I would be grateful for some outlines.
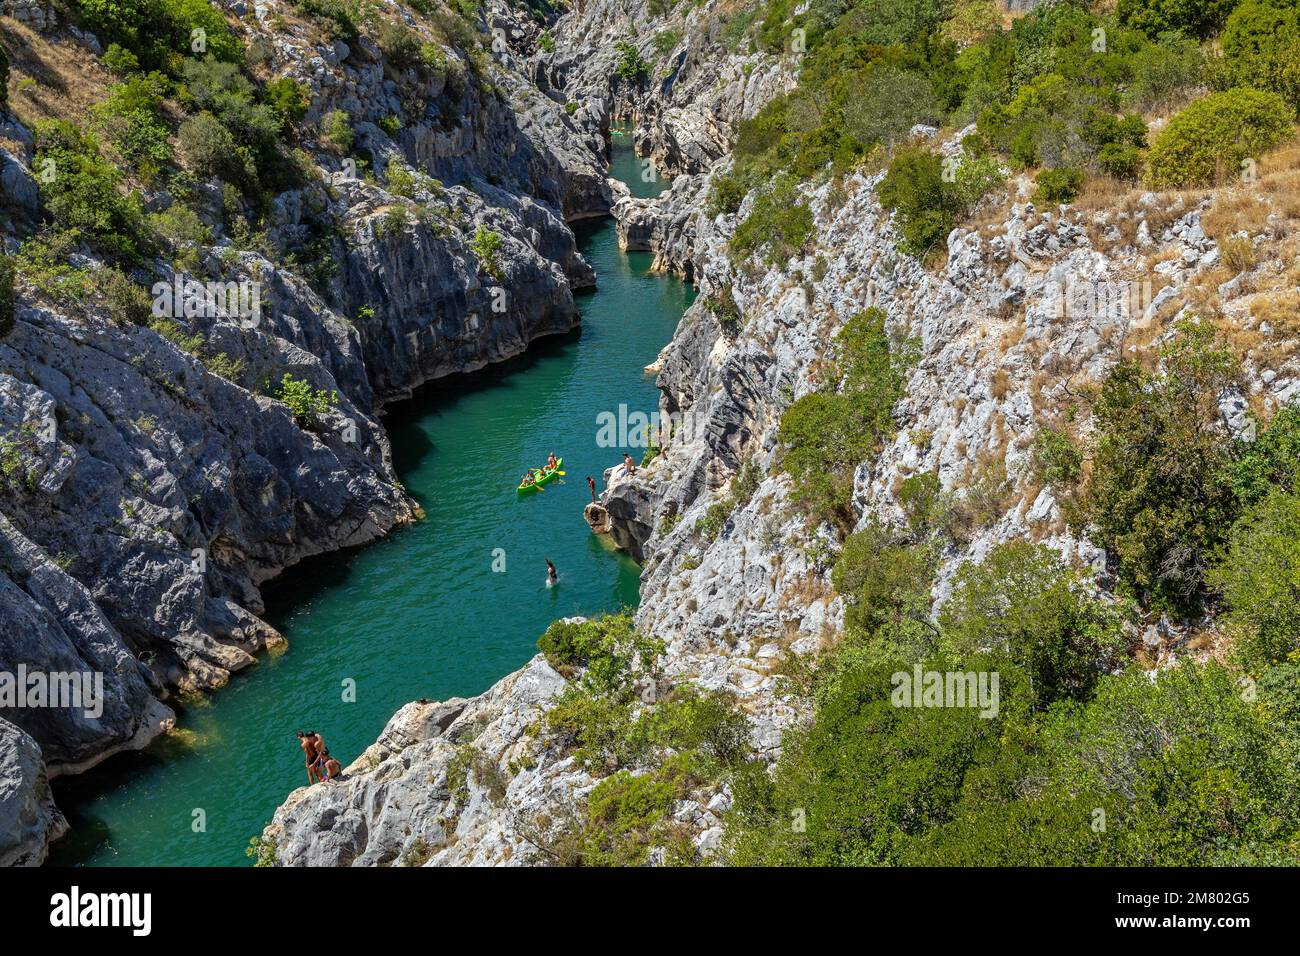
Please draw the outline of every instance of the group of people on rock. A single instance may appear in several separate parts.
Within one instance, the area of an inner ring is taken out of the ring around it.
[[[306,769],[310,784],[336,779],[342,772],[341,764],[331,756],[322,736],[316,732],[299,730],[297,736],[306,759]]]

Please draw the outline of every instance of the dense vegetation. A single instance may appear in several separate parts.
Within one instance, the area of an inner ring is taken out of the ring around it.
[[[754,192],[753,209],[737,228],[733,250],[754,252],[770,234],[775,258],[803,245],[811,229],[797,183],[875,164],[888,164],[890,172],[881,187],[882,202],[899,213],[903,251],[926,255],[998,180],[997,166],[1039,171],[1039,203],[1069,202],[1089,176],[1106,176],[1160,188],[1204,185],[1238,175],[1242,159],[1256,157],[1290,133],[1300,99],[1300,6],[1289,0],[1228,0],[1208,5],[1151,0],[1125,0],[1112,10],[1067,0],[1043,6],[1004,27],[992,5],[979,0],[815,0],[807,5],[768,0],[745,14],[733,14],[724,26],[755,47],[775,53],[805,49],[797,89],[774,100],[736,132],[733,169],[715,181],[710,210],[735,213],[747,193]],[[959,129],[973,122],[977,128],[948,166],[926,146],[907,146],[908,133],[917,122]],[[1147,119],[1174,113],[1208,85],[1216,92],[1179,113],[1148,149]],[[1208,42],[1222,31],[1219,47]]]
[[[966,566],[936,626],[917,613],[915,563],[898,569],[898,559],[922,545],[902,543],[885,556],[874,548],[845,548],[836,572],[839,582],[852,582],[856,620],[837,649],[791,683],[815,711],[811,724],[787,734],[774,776],[754,765],[735,775],[736,802],[728,828],[731,862],[746,864],[813,865],[1172,865],[1293,862],[1300,847],[1300,801],[1296,795],[1300,726],[1300,653],[1268,667],[1249,685],[1223,665],[1186,663],[1153,679],[1136,665],[1119,671],[1128,640],[1125,609],[1093,596],[1079,576],[1048,551],[1022,542],[996,548],[983,565]],[[996,713],[973,706],[899,706],[893,694],[900,675],[910,682],[915,664],[925,671],[998,675]]]

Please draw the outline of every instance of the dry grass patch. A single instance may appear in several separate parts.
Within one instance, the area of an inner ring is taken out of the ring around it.
[[[10,108],[29,129],[37,121],[45,119],[67,119],[86,126],[91,121],[91,107],[103,98],[114,78],[89,51],[71,41],[47,38],[9,17],[2,17],[0,23],[11,40],[6,44],[11,70],[9,89]],[[26,79],[35,80],[34,84],[22,83]]]

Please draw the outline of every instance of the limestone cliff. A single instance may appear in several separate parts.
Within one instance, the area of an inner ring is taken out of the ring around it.
[[[789,479],[780,472],[777,430],[783,410],[819,385],[829,341],[851,316],[872,305],[884,311],[892,338],[916,343],[917,357],[894,415],[895,435],[882,453],[857,469],[853,504],[859,521],[903,522],[897,490],[907,476],[933,471],[944,492],[969,505],[970,525],[945,551],[936,600],[942,602],[955,566],[1003,541],[1024,537],[1051,545],[1108,580],[1104,554],[1067,530],[1059,504],[1026,466],[1030,442],[1071,391],[1097,379],[1120,358],[1161,338],[1209,286],[1241,329],[1271,334],[1251,312],[1260,288],[1216,271],[1225,252],[1202,221],[1220,196],[1127,195],[1104,209],[1032,204],[1028,179],[1013,175],[947,243],[938,265],[900,254],[894,220],[875,195],[882,172],[863,171],[800,189],[813,214],[813,237],[791,261],[734,263],[726,246],[754,198],[745,199],[737,216],[707,213],[709,179],[726,169],[730,126],[788,83],[788,68],[775,60],[728,55],[687,12],[680,36],[690,37],[639,88],[616,77],[613,43],[630,35],[639,5],[595,2],[561,19],[553,28],[554,52],[532,58],[539,87],[578,105],[573,116],[594,137],[610,118],[632,121],[638,149],[679,177],[654,201],[620,197],[614,207],[624,247],[652,250],[658,266],[692,278],[701,294],[656,363],[664,413],[681,423],[661,455],[632,478],[612,481],[604,496],[616,542],[643,562],[638,628],[664,641],[663,682],[727,690],[748,717],[751,753],[769,761],[779,754],[781,731],[801,716],[780,693],[776,673],[784,661],[814,653],[839,632],[844,607],[829,583],[837,537],[829,527],[810,526],[791,504]],[[280,865],[553,863],[550,838],[597,782],[537,727],[567,683],[540,657],[472,701],[409,704],[342,781],[293,793],[265,832]],[[1300,371],[1290,359],[1272,366],[1261,352],[1247,359],[1247,392],[1228,396],[1223,410],[1233,428],[1244,426],[1247,403],[1276,406],[1300,394]],[[720,846],[726,788],[693,792],[671,814],[705,860]],[[1062,288],[1124,286],[1140,263],[1152,267],[1157,286],[1133,308],[1099,309],[1061,299]],[[912,136],[950,154],[961,139],[918,126]],[[1161,660],[1182,653],[1174,637],[1152,630],[1147,641]],[[1286,271],[1276,248],[1253,267],[1258,277]],[[752,489],[737,498],[731,481],[747,467],[758,471]]]

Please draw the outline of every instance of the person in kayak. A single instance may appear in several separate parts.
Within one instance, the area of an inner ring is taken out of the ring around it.
[[[548,454],[546,469],[547,471],[556,469],[558,465],[558,461],[554,453],[552,452]]]
[[[594,480],[591,476],[587,476],[586,480],[590,490],[593,504],[597,502],[596,484]]]
[[[548,571],[547,572],[547,583],[548,587],[553,585],[558,582],[558,572],[549,557],[545,559]]]
[[[530,469],[521,477],[520,486],[533,486],[536,482],[535,473],[535,469]]]

